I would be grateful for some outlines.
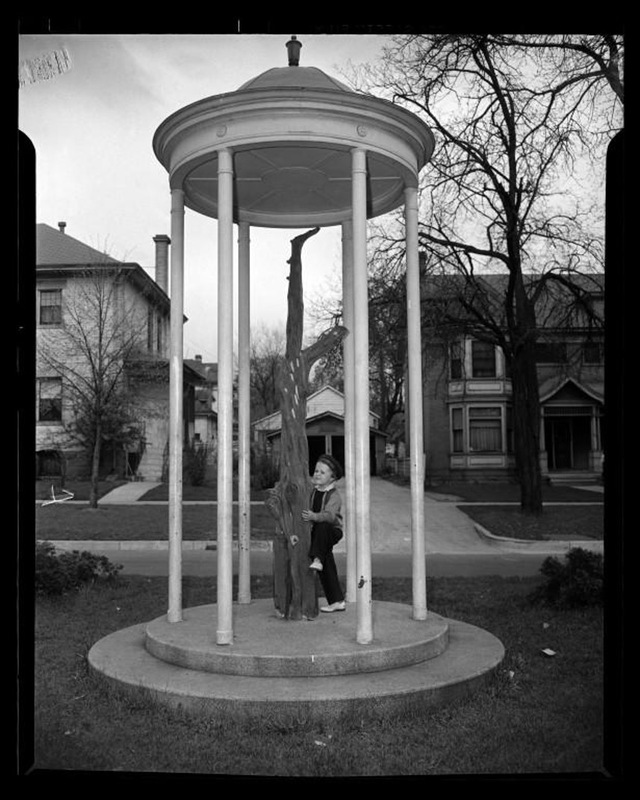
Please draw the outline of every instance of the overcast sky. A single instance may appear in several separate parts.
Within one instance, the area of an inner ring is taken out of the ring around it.
[[[19,91],[18,124],[36,148],[36,220],[56,228],[59,221],[67,222],[66,233],[118,259],[136,262],[147,269],[155,260],[154,234],[170,233],[170,199],[167,172],[154,155],[151,142],[156,129],[173,112],[204,97],[237,90],[243,83],[270,68],[287,66],[286,35],[22,35],[18,49],[23,82]],[[217,221],[187,210],[185,218],[185,313],[189,319],[184,332],[186,358],[201,354],[204,360],[216,361]],[[290,239],[300,231],[251,228],[251,326],[285,324],[286,296]],[[387,38],[379,36],[324,35],[302,35],[301,66],[314,66],[341,80],[340,69],[351,63],[373,62]],[[305,302],[333,285],[340,274],[340,225],[324,229],[306,243],[303,255]],[[48,79],[30,79],[29,66],[53,51],[59,54],[60,71]]]

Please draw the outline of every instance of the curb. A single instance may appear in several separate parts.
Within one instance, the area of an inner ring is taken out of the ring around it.
[[[537,547],[542,545],[546,551],[555,552],[563,552],[575,547],[579,547],[602,552],[604,548],[604,542],[601,540],[579,540],[575,541],[571,540],[565,541],[543,540],[524,540],[507,537],[497,536],[489,531],[478,523],[473,522],[473,526],[480,538],[492,546],[499,547],[503,544],[525,550],[530,549],[537,549]]]
[[[103,551],[149,550],[168,551],[168,540],[137,540],[129,541],[107,540],[100,541],[90,540],[45,540],[58,549],[68,551],[72,550]],[[217,550],[217,542],[205,541],[182,541],[182,551],[209,550]],[[272,541],[255,541],[250,544],[251,550],[272,552]],[[232,550],[238,550],[238,543],[236,539],[232,543]]]

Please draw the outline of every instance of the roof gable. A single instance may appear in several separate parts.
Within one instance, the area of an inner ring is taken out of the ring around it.
[[[83,243],[65,233],[59,231],[44,223],[38,223],[36,227],[36,265],[70,265],[101,264],[117,264],[122,262]]]
[[[540,402],[544,404],[572,404],[578,402],[584,402],[585,398],[602,403],[604,402],[604,385],[600,382],[595,382],[591,385],[577,380],[571,377],[563,378],[554,377],[543,382],[540,387]]]

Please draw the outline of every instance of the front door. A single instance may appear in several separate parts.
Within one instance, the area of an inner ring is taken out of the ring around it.
[[[588,457],[590,446],[590,419],[586,417],[546,417],[545,422],[545,443],[548,460],[548,467],[550,471],[583,470],[588,468]]]

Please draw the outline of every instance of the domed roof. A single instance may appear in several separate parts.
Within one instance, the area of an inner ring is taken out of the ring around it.
[[[243,84],[237,91],[209,97],[187,106],[171,115],[156,131],[153,146],[158,159],[169,170],[171,186],[183,190],[185,205],[197,212],[217,219],[220,172],[219,154],[223,151],[233,154],[233,220],[257,226],[294,228],[336,225],[353,217],[353,152],[366,150],[367,188],[367,216],[371,218],[391,211],[403,203],[406,186],[417,185],[420,168],[429,160],[434,144],[433,134],[419,117],[392,102],[354,91],[316,67],[299,67],[299,55],[302,45],[294,35],[287,44],[288,66],[269,69]]]
[[[293,88],[326,89],[347,92],[352,92],[348,87],[328,75],[317,67],[309,67],[289,66],[278,68],[271,68],[243,84],[238,91],[254,89]]]

